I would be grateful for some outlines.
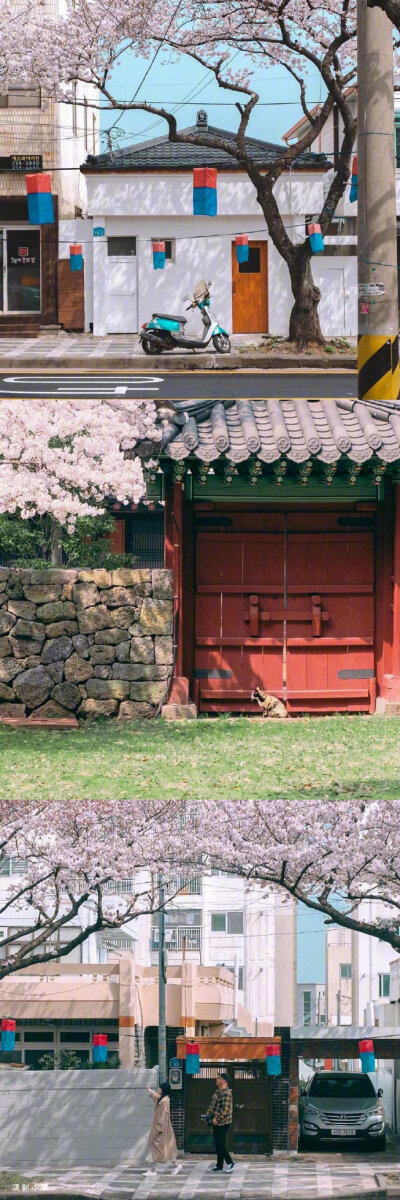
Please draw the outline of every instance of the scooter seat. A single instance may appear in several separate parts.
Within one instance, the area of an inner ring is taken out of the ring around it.
[[[159,318],[163,319],[176,321],[182,324],[187,323],[187,319],[185,316],[181,316],[176,314],[162,313],[158,312],[154,312],[152,315],[153,318]]]

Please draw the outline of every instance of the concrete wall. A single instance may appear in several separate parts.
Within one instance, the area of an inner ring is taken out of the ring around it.
[[[133,1159],[145,1159],[147,1152],[147,1139],[153,1112],[153,1104],[146,1091],[146,1085],[156,1086],[156,1070],[133,1070],[22,1072],[0,1071],[0,1168],[23,1169],[29,1167],[44,1168],[49,1167],[100,1166],[109,1167]]]
[[[165,697],[172,668],[173,646],[173,581],[171,571],[120,568],[111,572],[103,570],[22,570],[0,567],[0,716],[66,717],[74,714],[83,719],[101,715],[128,719],[152,715]]]

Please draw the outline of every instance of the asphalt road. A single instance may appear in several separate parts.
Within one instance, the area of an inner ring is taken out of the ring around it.
[[[39,397],[80,399],[119,396],[172,400],[214,398],[323,397],[355,397],[357,393],[357,377],[355,372],[331,373],[326,372],[305,374],[300,373],[248,372],[221,372],[214,370],[209,372],[172,372],[166,375],[131,373],[127,372],[102,374],[64,374],[60,372],[52,374],[15,373],[9,372],[0,374],[0,400],[11,397],[25,399]]]

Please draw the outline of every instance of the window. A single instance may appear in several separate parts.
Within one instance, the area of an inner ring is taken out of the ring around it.
[[[311,991],[303,991],[303,1018],[304,1026],[311,1023]]]
[[[40,88],[34,87],[28,87],[20,85],[14,85],[9,88],[8,93],[0,95],[0,108],[41,108],[41,92]]]
[[[389,998],[390,992],[390,973],[380,973],[378,978],[379,980],[379,998]]]
[[[132,878],[127,878],[116,881],[112,880],[107,881],[104,885],[104,891],[111,893],[126,894],[131,894],[133,889],[133,882]]]
[[[340,979],[347,979],[347,980],[351,979],[352,974],[351,963],[340,963]]]
[[[259,274],[261,269],[261,256],[259,247],[249,246],[249,257],[247,262],[239,263],[238,268],[239,273],[255,273]]]
[[[211,913],[211,932],[222,932],[234,935],[242,935],[244,927],[243,912],[237,911],[225,913]]]
[[[244,989],[244,968],[243,966],[239,966],[238,971],[238,989],[241,991],[245,990]]]
[[[28,863],[26,861],[21,859],[9,857],[4,857],[0,862],[0,876],[22,875],[26,873]]]
[[[107,238],[107,253],[109,257],[128,257],[136,255],[136,237],[126,236],[112,236]]]

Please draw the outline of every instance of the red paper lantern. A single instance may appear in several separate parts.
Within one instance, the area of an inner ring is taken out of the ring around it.
[[[360,1053],[374,1053],[374,1044],[372,1039],[363,1039],[359,1041],[359,1049]]]

